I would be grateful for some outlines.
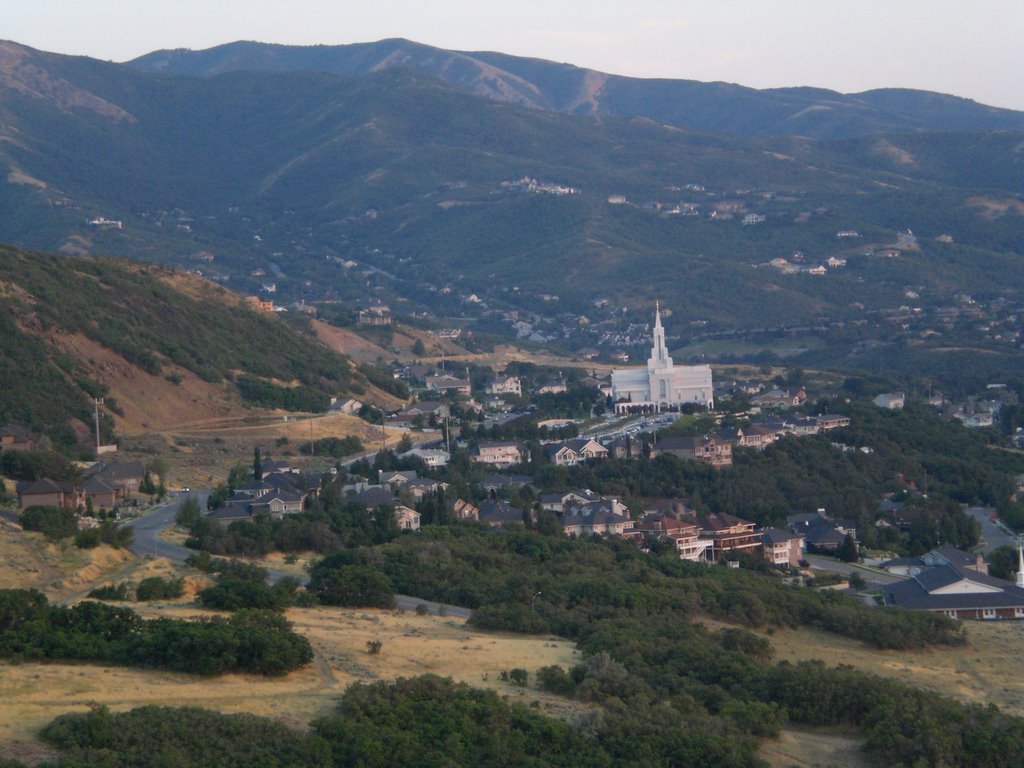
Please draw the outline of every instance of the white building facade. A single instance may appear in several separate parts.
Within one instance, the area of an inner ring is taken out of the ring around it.
[[[660,315],[660,308],[656,306],[656,312],[651,355],[645,368],[631,368],[612,371],[612,397],[617,413],[640,412],[656,412],[664,410],[675,410],[686,404],[695,404],[710,409],[714,408],[712,374],[710,366],[675,366],[665,345],[665,336]]]

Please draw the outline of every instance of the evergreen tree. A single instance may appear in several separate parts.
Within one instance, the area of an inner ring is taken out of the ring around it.
[[[836,554],[841,561],[849,563],[857,561],[859,556],[856,543],[851,535],[847,534],[842,543],[838,548]]]
[[[139,486],[139,492],[151,496],[157,493],[157,489],[149,470],[147,469]]]
[[[258,482],[263,477],[262,470],[262,462],[261,453],[258,446],[254,448],[253,469],[253,474],[254,480]]]

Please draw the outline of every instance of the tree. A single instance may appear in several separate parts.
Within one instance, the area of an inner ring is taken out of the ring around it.
[[[175,521],[177,524],[187,529],[191,529],[201,519],[201,514],[198,502],[195,497],[190,496],[182,505],[176,514]]]
[[[157,487],[153,480],[151,472],[147,469],[142,480],[139,485],[139,492],[151,496],[155,495],[157,492]]]
[[[257,482],[263,478],[262,470],[262,460],[260,450],[258,446],[254,448],[253,467],[253,477]]]
[[[396,449],[398,453],[405,453],[413,449],[413,443],[410,435],[406,432],[401,438],[397,444]]]
[[[851,534],[847,534],[842,543],[837,549],[836,554],[841,561],[849,563],[856,562],[859,558],[857,545]]]
[[[419,356],[423,356],[426,351],[425,346],[422,339],[417,338],[414,343],[412,347],[412,351],[414,355]]]

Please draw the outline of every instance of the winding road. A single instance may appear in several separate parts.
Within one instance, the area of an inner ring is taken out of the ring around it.
[[[161,557],[182,565],[196,551],[162,540],[159,534],[175,524],[175,515],[188,498],[195,498],[199,503],[201,509],[205,509],[209,491],[205,490],[186,494],[180,494],[154,507],[143,516],[127,522],[127,526],[133,529],[135,536],[130,548],[133,553],[141,557]],[[428,613],[466,619],[471,616],[471,610],[458,606],[443,604],[403,595],[395,595],[396,606],[403,610],[417,610],[422,604]],[[268,568],[268,580],[273,584],[292,574]]]

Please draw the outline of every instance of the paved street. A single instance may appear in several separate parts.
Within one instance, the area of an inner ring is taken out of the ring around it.
[[[1012,534],[1008,533],[1006,529],[994,522],[991,518],[995,511],[994,509],[985,507],[968,507],[966,511],[970,516],[979,521],[982,533],[981,549],[986,554],[1001,546],[1008,546],[1015,547],[1016,543]]]
[[[135,539],[131,547],[132,552],[143,557],[149,556],[162,557],[179,564],[196,551],[160,540],[159,534],[174,524],[176,513],[190,496],[196,498],[204,512],[209,491],[204,490],[189,494],[181,494],[156,507],[144,516],[125,523],[135,531]],[[429,613],[436,615],[444,614],[449,616],[466,619],[470,618],[471,610],[461,607],[442,604],[403,595],[395,595],[396,603],[400,609],[414,611],[420,605],[424,605]],[[268,569],[268,582],[275,583],[290,575],[283,572]]]
[[[869,588],[872,588],[901,581],[903,577],[887,574],[882,574],[858,565],[846,563],[830,558],[814,555],[805,555],[805,559],[815,568],[845,575],[857,572],[863,577]]]

